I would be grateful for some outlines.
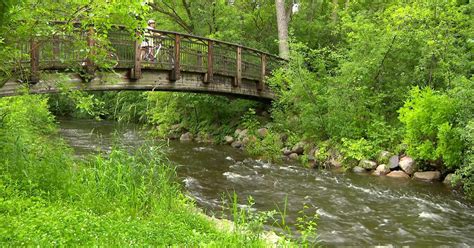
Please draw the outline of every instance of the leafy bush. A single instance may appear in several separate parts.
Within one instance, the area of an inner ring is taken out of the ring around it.
[[[273,132],[269,132],[263,139],[250,140],[246,147],[246,151],[251,155],[258,156],[271,161],[280,161],[281,157],[281,150],[283,146],[279,135]]]
[[[440,163],[440,159],[447,166],[452,168],[460,164],[462,156],[463,144],[460,138],[459,130],[453,126],[455,121],[456,109],[455,102],[446,95],[433,90],[429,88],[421,89],[415,86],[410,93],[410,97],[399,111],[400,115],[400,120],[404,125],[404,141],[407,145],[407,153],[417,159],[427,161],[433,163]]]
[[[363,159],[369,159],[375,156],[377,152],[374,147],[370,142],[363,138],[358,140],[342,138],[342,145],[340,150],[344,156],[344,167],[348,168],[352,167],[359,161]]]
[[[465,193],[472,199],[474,199],[474,119],[468,123],[463,131],[463,138],[466,143],[466,150],[463,163],[460,169],[456,171],[455,182],[462,182]]]

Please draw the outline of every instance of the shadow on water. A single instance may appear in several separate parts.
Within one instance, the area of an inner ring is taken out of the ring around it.
[[[279,208],[283,210],[285,198],[287,198],[288,219],[290,224],[295,223],[298,213],[305,204],[311,212],[319,214],[318,229],[319,239],[323,245],[383,245],[438,246],[442,245],[468,247],[474,245],[474,206],[440,183],[431,183],[331,171],[306,169],[294,164],[286,164],[276,165],[253,159],[241,152],[228,146],[207,145],[172,141],[166,146],[168,158],[177,165],[179,177],[187,191],[191,194],[199,205],[207,211],[219,214],[222,209],[222,195],[234,191],[238,193],[241,203],[245,205],[245,199],[251,195],[256,203],[253,208],[263,211]],[[115,139],[123,146],[131,149],[142,145],[147,135],[134,125],[119,125],[113,122],[82,120],[60,120],[61,134],[75,150],[78,156],[98,151],[109,151]]]

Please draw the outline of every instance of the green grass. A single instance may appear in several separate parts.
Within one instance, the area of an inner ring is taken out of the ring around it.
[[[245,231],[245,228],[234,228],[233,231],[218,229],[214,222],[197,211],[192,201],[185,197],[180,186],[175,179],[175,172],[156,146],[147,146],[131,154],[125,150],[115,149],[106,156],[101,154],[79,161],[72,159],[72,151],[54,135],[56,131],[53,118],[47,109],[47,100],[39,96],[20,96],[20,97],[0,99],[0,192],[0,246],[49,246],[54,245],[77,246],[165,246],[262,247],[267,245],[259,237],[261,230]]]

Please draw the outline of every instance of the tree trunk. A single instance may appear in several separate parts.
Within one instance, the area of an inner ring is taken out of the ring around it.
[[[338,13],[339,5],[338,0],[333,0],[332,2],[332,6],[333,8],[331,17],[333,24],[336,24],[338,19]]]
[[[275,0],[276,11],[277,17],[278,32],[279,46],[279,51],[280,57],[287,59],[289,58],[288,32],[288,21],[285,11],[286,13],[285,6],[285,0]]]

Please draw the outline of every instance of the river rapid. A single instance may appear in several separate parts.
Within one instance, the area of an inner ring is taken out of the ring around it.
[[[256,210],[265,211],[277,209],[283,210],[287,198],[286,206],[289,224],[293,226],[305,204],[308,208],[305,213],[319,215],[317,231],[319,243],[325,246],[333,246],[406,245],[415,247],[440,246],[469,247],[474,246],[474,203],[466,201],[457,193],[440,183],[431,183],[400,179],[360,175],[333,171],[308,169],[292,163],[272,164],[251,158],[241,151],[227,146],[170,141],[163,143],[163,148],[169,159],[176,165],[179,178],[185,189],[206,212],[220,216],[225,201],[229,199],[228,195],[235,191],[240,199],[238,204],[247,205],[247,197],[252,196],[256,203],[251,208]],[[118,142],[121,146],[132,149],[143,144],[147,134],[136,125],[119,125],[115,122],[83,120],[60,120],[60,134],[74,149],[77,156],[95,153],[99,150],[108,152],[113,144]]]

